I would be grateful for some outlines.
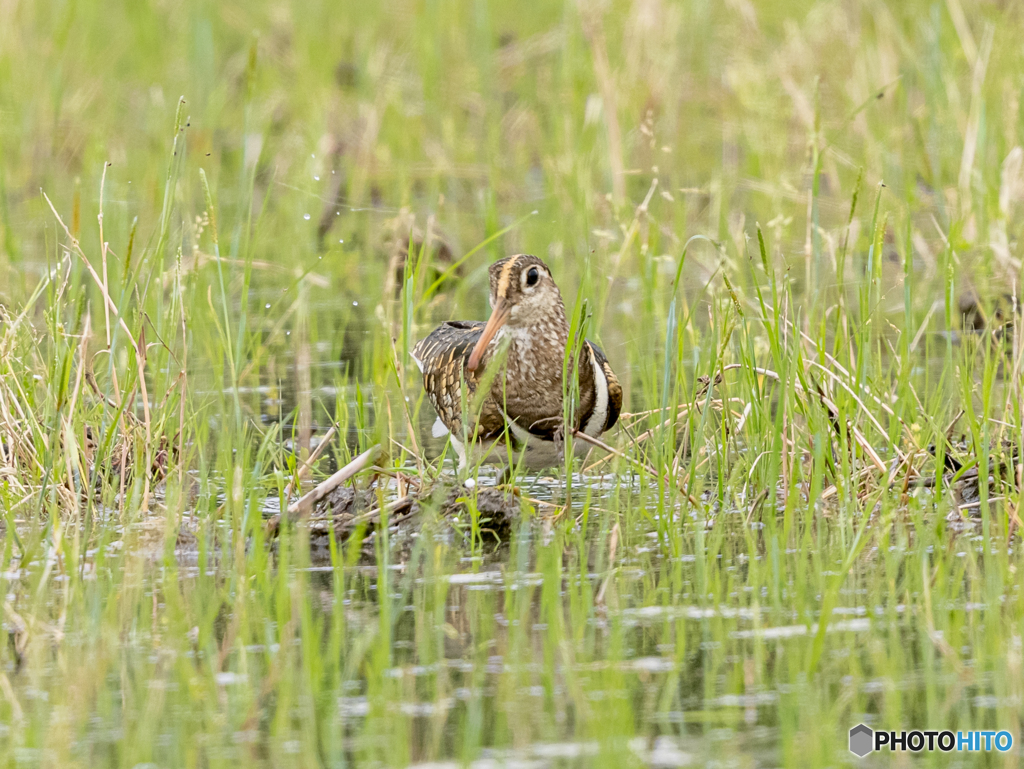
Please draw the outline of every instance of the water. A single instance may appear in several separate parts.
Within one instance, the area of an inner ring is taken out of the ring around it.
[[[444,535],[444,522],[428,513],[413,527],[396,527],[348,566],[303,557],[302,538],[295,538],[251,578],[273,580],[264,596],[255,581],[248,602],[230,585],[248,556],[234,551],[228,522],[207,529],[199,517],[186,521],[172,556],[159,539],[167,524],[158,516],[114,529],[105,560],[81,585],[88,595],[104,578],[140,594],[143,624],[113,646],[123,671],[93,681],[118,699],[131,692],[166,702],[161,720],[149,727],[157,753],[184,756],[179,742],[201,684],[224,717],[200,724],[191,737],[218,761],[303,761],[311,741],[335,761],[414,766],[776,766],[804,753],[797,747],[816,734],[825,752],[840,754],[847,720],[877,722],[873,706],[898,698],[910,718],[930,719],[956,701],[981,720],[1001,720],[1021,706],[1019,684],[988,672],[984,625],[994,616],[1021,612],[1016,588],[997,607],[932,590],[929,604],[918,591],[892,593],[891,576],[914,567],[917,552],[908,542],[892,545],[902,558],[899,572],[889,572],[882,551],[854,567],[827,619],[819,614],[821,595],[794,580],[811,562],[823,565],[819,576],[804,577],[824,587],[843,561],[826,523],[802,548],[784,548],[741,510],[719,512],[712,528],[677,503],[663,521],[683,531],[681,553],[663,546],[649,516],[623,513],[647,498],[642,476],[606,477],[590,485],[589,521],[562,527],[530,514],[515,525],[510,541],[470,548]],[[253,716],[278,664],[296,665],[297,682],[320,664],[337,665],[335,675],[292,694],[292,716],[280,724]],[[213,625],[177,623],[185,637],[172,640],[150,622],[170,609],[161,597],[169,591],[225,601]],[[28,677],[7,666],[15,696],[39,712],[57,706],[64,665],[57,660]],[[92,720],[71,753],[99,758],[129,738],[124,712],[117,708]],[[271,611],[262,615],[267,629],[231,641],[232,627],[247,604],[267,612],[281,588],[292,606],[310,614],[289,633]],[[939,623],[968,643],[948,659],[943,629],[922,638],[920,613],[929,605]],[[59,561],[42,553],[29,563],[11,562],[6,579],[27,582]],[[530,496],[562,502],[564,486],[554,477],[523,479]],[[820,670],[808,677],[805,664],[825,619]],[[64,654],[95,659],[95,642],[82,635]],[[979,543],[968,534],[958,541],[957,561],[978,557]],[[25,749],[14,757],[17,766],[41,766],[44,752]],[[45,653],[38,639],[57,631],[34,629],[27,655]],[[315,738],[300,716],[316,703]],[[53,603],[60,605],[63,580],[53,580]],[[17,621],[10,608],[4,623],[10,633]],[[620,525],[612,561],[611,527]],[[263,517],[276,511],[272,499],[261,507]]]

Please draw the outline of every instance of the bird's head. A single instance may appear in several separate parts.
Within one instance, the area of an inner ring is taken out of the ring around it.
[[[514,255],[495,262],[490,268],[490,301],[492,312],[481,336],[471,354],[468,364],[469,371],[476,371],[488,346],[502,328],[519,329],[539,328],[549,324],[554,328],[565,324],[564,307],[560,293],[552,278],[550,271],[543,261],[533,255]]]

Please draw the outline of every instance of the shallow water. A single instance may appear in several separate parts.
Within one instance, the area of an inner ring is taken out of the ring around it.
[[[772,522],[746,521],[746,511],[719,511],[712,526],[678,503],[665,520],[681,534],[669,545],[651,516],[626,512],[646,494],[641,476],[573,478],[574,487],[590,489],[589,520],[566,526],[529,514],[516,526],[511,541],[472,548],[456,543],[429,513],[413,527],[395,527],[350,566],[304,555],[303,534],[286,534],[268,575],[253,572],[248,605],[239,595],[237,543],[227,522],[208,530],[197,518],[182,527],[199,535],[179,541],[170,555],[159,537],[167,523],[158,517],[120,529],[105,547],[106,561],[78,585],[87,593],[106,579],[141,594],[132,631],[106,648],[85,634],[67,638],[62,654],[43,667],[8,665],[6,674],[16,696],[35,711],[59,719],[66,693],[61,691],[71,659],[91,660],[109,671],[90,684],[108,692],[112,709],[79,726],[68,755],[100,761],[114,756],[144,728],[161,763],[190,760],[184,734],[214,763],[305,765],[312,755],[328,765],[444,767],[749,766],[803,765],[845,755],[845,730],[861,720],[875,724],[898,701],[904,723],[955,719],[1002,725],[1022,707],[1020,683],[994,673],[988,626],[1021,613],[1018,588],[1010,587],[993,605],[969,575],[962,591],[935,584],[932,595],[892,593],[891,579],[924,564],[928,553],[905,541],[867,555],[850,573],[827,617],[821,617],[822,595],[798,581],[826,586],[846,555],[827,517],[803,540],[808,547],[785,547]],[[167,621],[174,592],[220,606],[213,624]],[[291,701],[287,717],[261,718],[261,691],[282,685],[273,672],[285,659],[297,681],[275,695]],[[26,585],[59,559],[41,555],[24,566],[12,561],[5,579]],[[984,560],[980,538],[968,532],[950,542],[954,562]],[[556,478],[533,478],[520,484],[539,499],[559,500],[564,487]],[[14,766],[46,766],[47,752],[26,747],[11,754]],[[157,706],[162,714],[157,722],[134,721],[123,708]],[[280,599],[307,617],[283,622],[271,607]],[[247,610],[262,618],[232,641],[232,627]],[[820,665],[812,677],[806,667],[816,639],[822,643]],[[37,638],[57,631],[36,629],[25,660],[42,653]],[[258,501],[261,518],[276,510],[276,502]],[[951,656],[944,633],[963,644]],[[65,579],[51,588],[57,606]],[[1020,635],[1008,647],[1020,660]],[[5,624],[10,633],[17,621],[9,611]],[[934,612],[931,631],[921,612]],[[27,598],[10,594],[15,607]]]

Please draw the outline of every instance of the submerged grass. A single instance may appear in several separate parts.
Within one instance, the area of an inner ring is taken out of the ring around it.
[[[536,2],[523,9],[488,3],[114,5],[85,0],[0,6],[0,244],[0,593],[0,766],[409,766],[538,766],[833,765],[845,761],[848,727],[1019,730],[1024,707],[1021,582],[1021,341],[1017,314],[1019,213],[1024,196],[1018,7],[975,3]],[[482,317],[488,261],[521,250],[546,258],[573,307],[573,324],[601,343],[626,387],[627,412],[601,451],[552,478],[519,478],[524,512],[496,547],[472,491],[455,523],[426,494],[454,474],[408,356],[413,343],[444,317]],[[266,521],[337,468],[379,444],[375,468],[354,481],[372,492],[377,512],[340,540],[291,515]],[[389,502],[422,494],[416,518],[388,527]],[[1019,763],[1019,747],[971,761]]]

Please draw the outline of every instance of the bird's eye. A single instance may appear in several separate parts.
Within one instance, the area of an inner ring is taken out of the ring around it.
[[[526,276],[526,286],[534,286],[538,282],[539,278],[539,273],[536,267],[529,269]]]

